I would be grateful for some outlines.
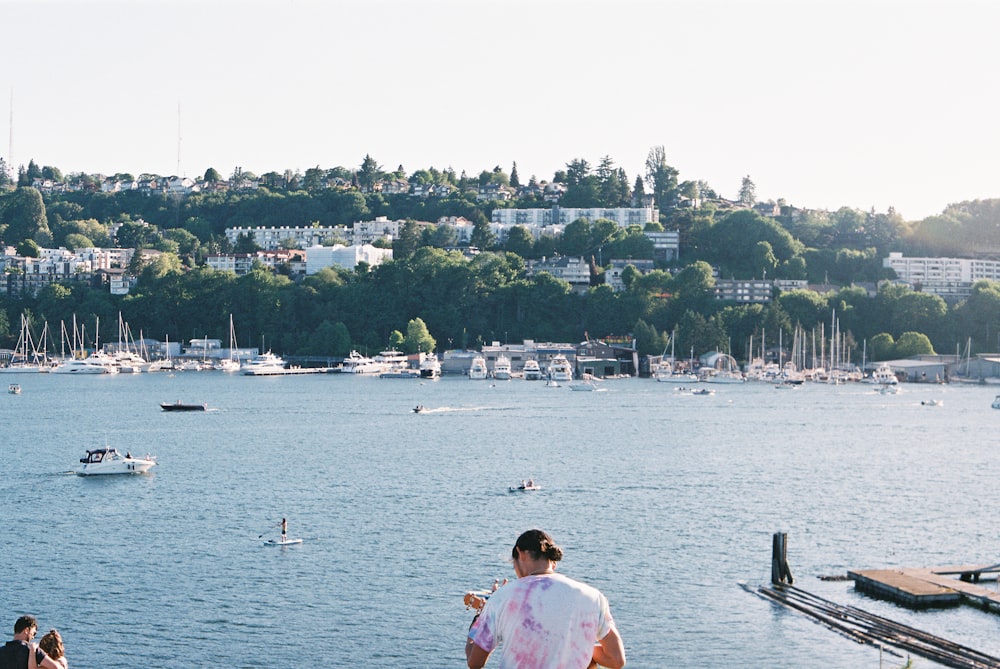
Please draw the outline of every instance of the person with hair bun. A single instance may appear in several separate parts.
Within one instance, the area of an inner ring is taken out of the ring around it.
[[[599,665],[611,669],[620,669],[626,662],[624,647],[605,596],[595,588],[554,572],[564,552],[545,531],[534,529],[520,535],[511,551],[512,561],[517,580],[494,591],[470,626],[466,647],[467,664],[470,669],[481,669],[493,651],[499,647],[499,669],[585,669]]]
[[[55,629],[50,629],[42,638],[39,642],[39,647],[62,669],[68,669],[68,661],[66,657],[62,638],[59,632]]]

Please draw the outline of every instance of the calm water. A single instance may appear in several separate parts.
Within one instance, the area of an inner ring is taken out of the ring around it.
[[[915,613],[856,594],[851,583],[817,580],[853,568],[999,562],[996,479],[1000,469],[996,433],[1000,412],[989,408],[996,388],[908,387],[898,396],[882,396],[861,385],[776,390],[769,385],[719,386],[711,398],[675,394],[669,384],[639,379],[606,382],[609,392],[583,393],[518,380],[496,384],[452,378],[427,383],[334,375],[256,379],[208,372],[109,377],[17,376],[24,393],[0,399],[6,461],[0,487],[7,528],[0,606],[4,630],[24,611],[63,631],[73,668],[158,667],[464,667],[464,637],[471,615],[461,604],[461,593],[513,574],[505,560],[516,534],[535,525],[549,530],[567,553],[559,570],[598,586],[608,595],[633,667],[880,667],[879,654],[740,589],[769,581],[772,532],[788,532],[790,566],[800,586],[1000,656],[999,617],[967,608]],[[68,474],[85,449],[106,444],[135,453],[153,452],[161,462],[149,476],[90,479]],[[282,515],[303,544],[289,549],[263,547],[259,536],[275,536]],[[177,400],[209,403],[208,413],[162,413],[157,404]],[[507,486],[532,476],[544,489],[536,494],[508,494]],[[418,402],[433,410],[423,415],[409,411]],[[920,406],[933,397],[944,406]],[[903,662],[884,656],[885,667]]]

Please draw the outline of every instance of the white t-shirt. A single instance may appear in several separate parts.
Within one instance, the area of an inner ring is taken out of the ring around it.
[[[586,669],[592,659],[594,644],[615,628],[606,597],[597,589],[559,574],[522,577],[500,588],[491,595],[478,619],[469,631],[469,638],[488,653],[500,646],[498,669]]]

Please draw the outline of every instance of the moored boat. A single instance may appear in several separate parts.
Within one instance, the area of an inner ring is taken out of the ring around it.
[[[510,380],[512,375],[511,368],[511,363],[509,359],[502,354],[500,354],[494,364],[493,377],[497,380]]]
[[[472,362],[468,374],[469,379],[474,380],[485,380],[488,375],[488,371],[485,359],[482,355],[475,357]]]
[[[533,359],[529,359],[525,361],[523,369],[523,376],[524,380],[540,380],[543,376],[541,369],[537,360]]]
[[[552,359],[548,367],[548,376],[550,380],[558,382],[561,381],[572,381],[574,375],[572,367],[565,356],[561,354],[556,354]]]
[[[441,372],[441,366],[440,362],[435,354],[429,353],[424,355],[423,359],[421,361],[419,370],[421,378],[428,379],[435,379],[440,378]]]

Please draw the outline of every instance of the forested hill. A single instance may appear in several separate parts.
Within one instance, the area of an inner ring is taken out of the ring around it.
[[[39,246],[77,248],[108,246],[156,248],[166,253],[153,265],[138,269],[141,279],[130,295],[120,298],[79,284],[50,287],[37,296],[3,299],[0,346],[14,344],[20,312],[27,311],[35,321],[102,321],[102,340],[114,339],[118,313],[151,336],[176,340],[204,336],[227,338],[229,313],[233,314],[243,344],[264,342],[285,353],[343,355],[352,348],[381,349],[420,318],[440,347],[524,339],[575,341],[590,335],[637,333],[643,351],[660,353],[666,334],[678,329],[678,345],[704,351],[718,348],[739,354],[754,333],[817,328],[835,311],[854,346],[881,333],[890,337],[889,354],[902,334],[919,332],[935,350],[951,351],[970,336],[982,350],[995,350],[1000,321],[992,285],[977,290],[969,304],[946,305],[934,296],[894,288],[873,298],[850,286],[890,278],[881,261],[892,250],[911,255],[991,256],[1000,246],[1000,199],[951,204],[941,215],[909,223],[892,210],[883,213],[845,208],[832,212],[800,209],[780,201],[764,206],[753,201],[751,188],[743,205],[720,199],[703,183],[696,208],[686,185],[674,182],[671,203],[648,229],[681,231],[681,260],[644,276],[629,273],[626,292],[614,293],[603,283],[602,271],[612,258],[648,258],[653,250],[640,229],[621,230],[607,221],[575,221],[560,238],[514,235],[501,245],[485,226],[495,207],[550,207],[538,189],[519,189],[525,196],[507,202],[478,200],[476,184],[513,181],[499,169],[437,197],[367,192],[360,183],[275,183],[243,189],[214,189],[184,196],[86,190],[45,193],[27,186],[0,191],[0,239],[27,255]],[[222,234],[227,227],[349,225],[379,216],[414,221],[394,249],[396,260],[379,268],[324,272],[300,282],[259,271],[240,278],[203,269],[205,254],[234,250]],[[770,305],[733,305],[713,300],[712,267],[724,278],[786,278],[845,287],[830,295],[787,293]],[[585,295],[572,294],[567,284],[546,277],[526,278],[524,261],[556,254],[587,257],[592,262],[593,288]],[[575,207],[623,205],[643,187],[628,188],[623,174],[605,182],[581,173],[563,176],[566,195]],[[460,215],[477,225],[480,256],[471,262],[442,250],[455,242],[437,220]]]

